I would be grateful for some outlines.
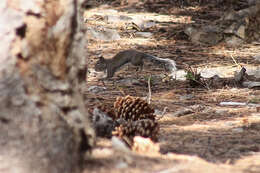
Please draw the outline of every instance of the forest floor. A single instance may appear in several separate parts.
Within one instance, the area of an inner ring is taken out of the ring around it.
[[[209,88],[201,86],[192,87],[187,80],[177,80],[163,81],[158,76],[165,74],[164,69],[150,64],[145,64],[143,70],[136,75],[135,68],[130,65],[116,72],[112,80],[102,82],[97,79],[102,78],[103,73],[96,73],[92,70],[100,54],[109,59],[120,51],[128,49],[136,49],[154,55],[175,60],[179,70],[184,70],[189,66],[200,71],[207,69],[205,73],[216,70],[221,72],[222,77],[231,77],[239,68],[233,59],[248,70],[257,68],[260,64],[253,57],[260,53],[260,45],[250,44],[245,44],[236,48],[228,47],[223,44],[215,46],[205,46],[193,44],[183,32],[184,28],[192,24],[205,25],[213,20],[220,18],[224,11],[223,4],[186,5],[182,6],[174,1],[156,1],[152,3],[141,3],[137,6],[133,5],[121,5],[113,1],[109,4],[104,4],[86,11],[85,16],[88,20],[86,26],[101,26],[117,30],[122,38],[115,41],[98,41],[90,38],[88,43],[89,61],[89,74],[87,83],[88,87],[95,86],[106,87],[104,91],[96,93],[86,92],[86,104],[90,109],[99,104],[113,105],[116,97],[128,95],[142,97],[146,97],[148,93],[147,80],[151,74],[151,105],[156,109],[161,111],[167,106],[167,112],[159,121],[160,128],[158,145],[161,151],[150,154],[139,152],[122,152],[113,148],[110,139],[97,138],[97,145],[92,154],[92,159],[87,161],[85,172],[145,172],[164,173],[179,172],[183,173],[208,172],[256,172],[260,173],[260,114],[258,104],[260,104],[260,90],[237,87],[224,86],[219,88]],[[102,18],[107,15],[138,17],[153,21],[157,24],[147,30],[154,35],[148,38],[139,37],[129,34],[122,24],[105,22]],[[253,103],[240,106],[221,106],[220,102],[230,102]],[[143,84],[136,85],[132,82],[121,83],[122,79],[131,79]],[[186,109],[191,110],[179,116],[174,116],[176,112]]]

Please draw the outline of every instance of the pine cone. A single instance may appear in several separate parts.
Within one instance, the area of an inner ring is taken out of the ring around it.
[[[142,119],[147,119],[154,120],[155,118],[154,111],[155,110],[150,108],[147,102],[138,97],[127,96],[125,97],[118,97],[115,103],[114,102],[114,107],[116,115],[116,119],[122,118],[127,121],[130,120],[134,121]]]
[[[157,137],[159,130],[159,124],[156,122],[152,120],[148,119],[141,119],[143,120],[133,121],[128,121],[124,123],[123,122],[120,126],[115,128],[115,131],[112,132],[112,134],[118,136],[124,140],[129,139],[129,141],[125,141],[131,146],[133,141],[133,139],[135,136],[139,136],[151,138],[153,141],[157,141]]]

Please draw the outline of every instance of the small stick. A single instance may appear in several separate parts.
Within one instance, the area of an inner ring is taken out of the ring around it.
[[[239,66],[241,69],[241,65],[239,65],[231,53],[230,55],[236,66]]]
[[[151,101],[151,83],[150,85],[151,78],[151,74],[148,79],[148,92],[147,101],[149,105]]]
[[[122,88],[120,88],[117,84],[116,87],[123,96],[127,95],[126,94]]]

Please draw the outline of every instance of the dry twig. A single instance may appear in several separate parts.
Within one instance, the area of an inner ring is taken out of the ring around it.
[[[147,101],[149,105],[151,101],[151,83],[150,85],[151,81],[151,74],[148,79],[148,92]]]

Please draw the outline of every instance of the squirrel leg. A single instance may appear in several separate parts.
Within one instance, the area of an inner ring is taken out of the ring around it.
[[[138,80],[139,76],[138,74],[143,70],[143,63],[142,63],[138,65],[136,71],[136,77]]]
[[[142,62],[140,62],[137,64],[134,65],[138,67],[137,68],[136,71],[140,71],[140,73],[143,69],[144,63]]]
[[[109,68],[107,70],[107,78],[106,76],[107,79],[112,78],[115,72],[113,69]]]

